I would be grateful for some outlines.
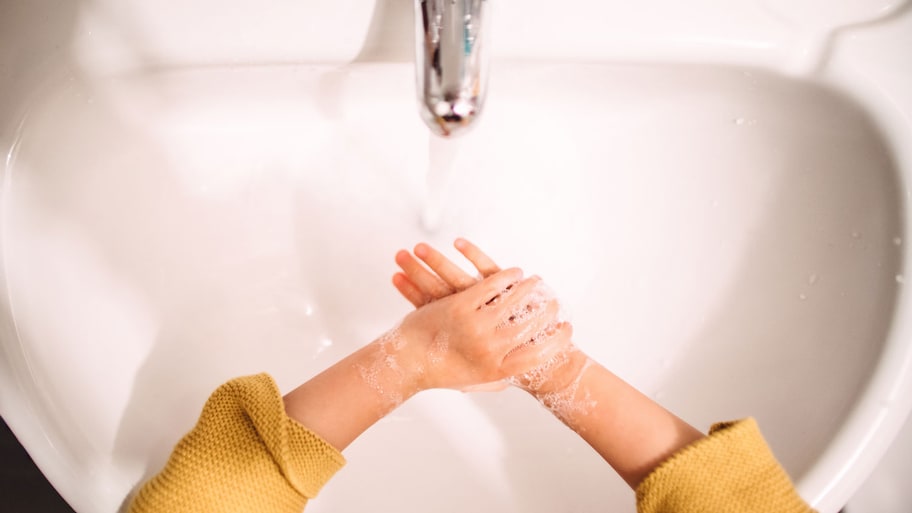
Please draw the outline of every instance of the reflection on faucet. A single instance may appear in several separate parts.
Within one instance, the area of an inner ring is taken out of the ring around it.
[[[483,105],[486,89],[487,67],[483,33],[484,17],[487,0],[415,0],[416,48],[416,72],[420,114],[433,133],[444,137],[453,135],[467,128],[479,113]]]

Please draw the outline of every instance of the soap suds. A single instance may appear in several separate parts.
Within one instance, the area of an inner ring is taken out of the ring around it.
[[[542,395],[538,400],[559,419],[577,432],[581,432],[582,428],[572,420],[576,417],[587,415],[598,403],[592,399],[588,391],[584,391],[583,397],[576,398],[581,380],[586,371],[591,366],[592,361],[587,359],[574,380],[567,386],[562,389]]]
[[[401,337],[398,326],[383,334],[376,342],[376,348],[374,356],[370,365],[357,364],[359,374],[366,384],[372,389],[393,408],[399,406],[404,399],[398,390],[404,381],[405,374],[394,354],[404,346],[404,341]],[[386,381],[394,379],[397,386],[391,391],[385,390],[381,384],[381,377]]]
[[[435,365],[440,364],[443,360],[443,356],[448,349],[449,343],[449,336],[447,332],[439,331],[434,338],[428,353],[429,365]]]
[[[580,427],[572,420],[581,415],[587,415],[598,404],[590,396],[589,392],[585,391],[582,397],[578,397],[580,384],[582,379],[588,368],[592,365],[592,361],[587,358],[585,362],[575,374],[569,384],[559,389],[543,394],[536,394],[541,404],[567,425],[578,431]],[[571,355],[579,351],[576,347],[572,346],[567,350],[563,351],[540,365],[522,374],[509,378],[510,383],[534,393],[539,391],[561,371],[568,365],[572,363]]]
[[[537,391],[547,382],[552,379],[555,370],[558,369],[570,361],[569,355],[575,350],[575,348],[565,351],[563,351],[537,366],[524,373],[509,378],[510,382],[515,385],[533,392]]]
[[[531,317],[537,317],[542,315],[546,312],[548,303],[555,299],[554,293],[545,283],[540,281],[535,286],[526,296],[526,301],[521,305],[514,307],[507,318],[505,318],[499,327],[523,322]]]

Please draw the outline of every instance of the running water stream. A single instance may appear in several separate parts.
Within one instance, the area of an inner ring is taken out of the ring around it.
[[[428,170],[426,178],[426,188],[425,203],[422,218],[422,224],[424,229],[429,232],[436,232],[440,227],[447,202],[450,187],[456,166],[457,156],[462,145],[460,139],[443,138],[431,134],[428,145]]]

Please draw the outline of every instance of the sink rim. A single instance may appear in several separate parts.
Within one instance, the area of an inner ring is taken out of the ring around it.
[[[877,452],[881,440],[892,440],[891,436],[879,436],[887,433],[898,432],[912,406],[912,400],[906,400],[902,392],[911,388],[909,375],[912,368],[912,343],[902,342],[912,339],[910,321],[912,310],[907,293],[900,293],[897,299],[894,323],[887,338],[875,378],[870,381],[858,405],[840,432],[808,475],[798,483],[799,488],[814,505],[826,504],[832,496],[839,496],[838,488],[845,489],[843,483],[851,481],[873,469],[873,463],[867,471],[856,463],[862,462],[862,453]],[[868,103],[868,112],[891,129],[882,131],[884,139],[891,143],[897,158],[897,169],[903,184],[907,183],[912,167],[903,164],[912,161],[908,144],[898,145],[901,139],[894,134],[909,133],[909,127],[900,114],[876,104],[877,95],[863,95],[861,100]],[[52,435],[42,432],[40,422],[36,421],[30,426],[24,422],[12,427],[16,434],[33,446],[45,444],[53,452]],[[822,475],[838,461],[844,460],[843,453],[853,455],[846,467],[855,462],[853,468],[842,468],[833,479],[827,479]],[[903,240],[912,240],[909,230],[909,211],[902,203]],[[23,376],[14,369],[13,376],[19,390],[28,386],[28,380],[23,381]],[[0,286],[7,291],[5,264],[0,263]],[[4,394],[0,395],[2,408],[17,402],[9,398],[14,394]],[[903,269],[912,268],[909,252],[903,251]],[[4,319],[2,326],[4,330],[15,329],[14,323]],[[8,175],[4,172],[4,185],[0,194],[5,196],[9,188],[7,183]],[[14,158],[15,147],[7,155],[7,167]],[[28,369],[27,357],[23,354],[13,356],[25,360]],[[41,468],[46,472],[52,465],[44,464]],[[48,456],[42,459],[46,462],[54,459]],[[8,344],[1,344],[7,352]],[[868,457],[863,460],[869,462],[873,459]]]

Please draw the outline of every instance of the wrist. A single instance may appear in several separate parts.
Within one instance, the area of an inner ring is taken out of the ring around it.
[[[414,388],[414,393],[425,390],[437,388],[448,388],[449,383],[445,376],[448,370],[444,363],[449,349],[449,337],[445,331],[440,331],[435,327],[431,328],[420,322],[412,322],[407,316],[402,325],[395,330],[395,339],[394,348],[399,365],[404,377],[409,381]]]
[[[512,382],[540,401],[547,397],[566,391],[579,381],[581,375],[591,362],[590,358],[575,346],[571,345],[567,350],[561,353],[544,364],[530,371],[512,378]]]
[[[388,403],[393,407],[397,406],[417,393],[424,389],[422,381],[423,369],[415,351],[409,345],[398,328],[396,327],[362,349],[362,356],[356,364],[358,371],[365,383],[379,395],[384,402]]]
[[[576,432],[581,433],[586,430],[586,424],[583,419],[589,415],[596,403],[590,396],[590,391],[584,380],[588,369],[595,363],[588,356],[574,347],[570,351],[560,358],[544,373],[546,377],[538,382],[533,382],[523,388],[559,419]]]

